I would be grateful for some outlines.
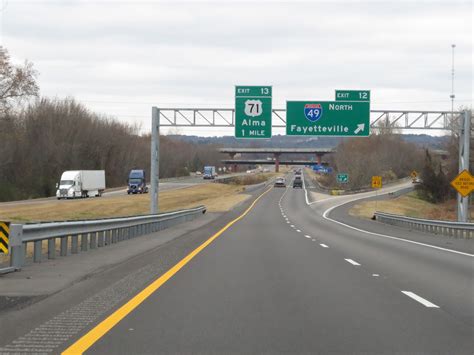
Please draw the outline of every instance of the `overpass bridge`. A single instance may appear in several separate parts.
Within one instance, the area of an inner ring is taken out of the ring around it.
[[[235,168],[240,164],[275,164],[275,171],[278,172],[280,164],[289,165],[297,165],[322,164],[322,156],[336,152],[336,149],[332,148],[220,148],[218,152],[230,155],[231,159],[227,160],[222,160],[223,163],[228,164],[233,164]],[[309,160],[289,160],[281,161],[280,156],[283,154],[299,154],[312,155],[315,157],[315,161]],[[234,159],[237,154],[264,154],[273,155],[273,160],[247,159]]]

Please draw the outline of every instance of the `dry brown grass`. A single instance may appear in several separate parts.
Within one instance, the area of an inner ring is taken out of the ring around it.
[[[407,216],[417,218],[423,218],[441,220],[457,220],[456,202],[453,200],[440,204],[433,204],[418,198],[416,192],[412,192],[397,198],[381,201],[369,201],[358,203],[349,211],[350,215],[365,218],[371,218],[376,210],[383,212]],[[471,208],[471,218],[474,218],[474,212]]]
[[[15,222],[48,221],[87,219],[136,215],[149,213],[150,194],[143,195],[128,195],[105,198],[96,198],[84,200],[72,200],[50,201],[43,203],[4,206],[0,208],[0,219]],[[224,212],[229,210],[248,199],[250,195],[240,193],[244,190],[243,186],[216,184],[204,184],[176,190],[165,191],[159,194],[159,203],[160,211],[163,212],[194,207],[204,204],[209,212]],[[0,263],[7,263],[9,257],[2,254],[0,258]],[[33,244],[29,243],[27,254],[31,257],[33,250]],[[43,253],[47,253],[47,241],[43,241],[42,245]],[[59,255],[60,242],[57,238],[56,245],[56,254]]]
[[[71,220],[137,215],[149,213],[150,194],[142,195],[128,195],[105,198],[95,198],[84,200],[73,200],[47,201],[43,203],[0,206],[0,213],[1,219],[16,222]],[[193,207],[205,204],[209,212],[223,212],[229,210],[249,197],[249,195],[240,194],[244,188],[240,186],[216,184],[204,184],[176,190],[165,191],[159,194],[159,207],[161,212]]]

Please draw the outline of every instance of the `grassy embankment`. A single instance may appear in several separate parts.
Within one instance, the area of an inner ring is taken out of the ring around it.
[[[149,213],[150,194],[142,195],[126,195],[103,198],[94,198],[83,200],[74,200],[48,201],[37,203],[0,206],[0,215],[2,220],[17,222],[72,220],[138,215]],[[205,184],[174,190],[163,191],[159,195],[159,209],[163,212],[194,207],[200,205],[206,205],[208,212],[223,212],[231,209],[238,204],[246,200],[250,195],[242,193],[245,185],[255,184],[265,181],[275,175],[271,173],[244,176],[233,184],[223,184],[219,183]]]
[[[414,191],[402,196],[391,199],[380,201],[367,201],[356,204],[349,212],[351,215],[364,218],[371,218],[376,210],[383,212],[407,216],[417,218],[423,218],[441,220],[450,220],[455,221],[457,218],[456,201],[452,200],[439,204],[434,204],[426,201],[419,198],[417,192]],[[474,212],[471,207],[471,219],[474,218]]]

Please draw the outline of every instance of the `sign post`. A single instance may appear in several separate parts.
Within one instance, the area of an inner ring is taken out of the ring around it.
[[[235,137],[245,139],[269,139],[272,135],[272,86],[235,86]]]

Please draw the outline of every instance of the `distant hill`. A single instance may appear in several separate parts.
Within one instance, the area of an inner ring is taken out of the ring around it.
[[[287,148],[291,147],[306,148],[331,148],[336,147],[343,138],[339,137],[313,137],[295,136],[277,135],[267,140],[251,140],[237,139],[233,136],[211,137],[205,137],[181,135],[168,135],[169,138],[176,140],[188,142],[196,144],[209,144],[218,145],[224,147],[249,147],[253,148],[264,147],[274,147]],[[449,137],[447,136],[432,136],[424,134],[405,134],[400,136],[406,141],[415,144],[421,147],[426,147],[432,149],[444,149]]]

